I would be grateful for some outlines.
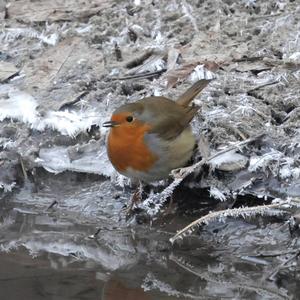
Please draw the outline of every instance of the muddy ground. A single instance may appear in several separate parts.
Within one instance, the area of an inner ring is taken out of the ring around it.
[[[27,299],[120,299],[120,295],[133,299],[299,299],[299,248],[300,148],[300,101],[299,94],[300,72],[300,1],[220,1],[150,1],[146,0],[124,1],[58,1],[0,0],[0,230],[1,269],[0,293],[8,299],[19,299],[21,295]],[[202,108],[192,124],[199,143],[189,169],[185,169],[158,185],[145,187],[144,201],[134,216],[127,221],[122,210],[134,190],[129,181],[115,172],[106,156],[105,139],[107,132],[101,125],[119,105],[152,95],[164,95],[174,99],[195,81],[202,78],[214,79],[194,102]],[[234,209],[207,221],[205,225],[186,232],[172,245],[169,240],[177,231],[207,213],[226,209]],[[254,206],[254,213],[235,209]],[[88,237],[100,229],[97,240]],[[173,194],[173,204],[169,205],[169,194]],[[58,203],[50,209],[46,209],[54,200]],[[262,204],[274,206],[261,209]]]

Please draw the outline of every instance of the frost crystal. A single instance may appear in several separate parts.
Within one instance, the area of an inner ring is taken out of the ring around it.
[[[175,188],[180,184],[183,179],[179,178],[177,178],[160,193],[154,193],[150,194],[148,198],[139,206],[144,209],[145,209],[147,213],[151,216],[153,216],[157,214],[160,210],[169,197],[171,197]]]

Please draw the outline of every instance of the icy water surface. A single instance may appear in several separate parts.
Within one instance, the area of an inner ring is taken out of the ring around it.
[[[291,257],[293,248],[297,246],[297,240],[290,237],[287,226],[275,219],[264,222],[233,220],[224,224],[216,223],[206,227],[194,235],[172,246],[168,241],[177,229],[181,228],[196,216],[165,216],[158,220],[151,227],[149,224],[137,225],[132,222],[126,222],[120,213],[123,203],[128,199],[128,192],[117,190],[112,193],[113,186],[97,177],[93,178],[71,173],[48,177],[42,172],[34,186],[28,183],[23,189],[2,199],[0,236],[1,246],[0,292],[3,299],[89,299],[130,299],[134,300],[153,299],[291,299],[300,293],[298,274],[291,271],[295,266],[281,270],[273,280],[266,279],[282,262]],[[97,240],[93,240],[88,237],[97,228],[101,229]],[[54,209],[47,211],[47,206],[55,199],[59,203]],[[109,191],[116,199],[107,196]],[[261,258],[260,254],[269,254]]]

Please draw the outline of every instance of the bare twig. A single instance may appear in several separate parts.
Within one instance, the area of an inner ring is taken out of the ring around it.
[[[52,79],[56,78],[65,64],[69,58],[74,49],[74,45],[73,48],[72,46],[68,54],[63,61],[55,74]]]
[[[258,253],[260,254],[253,256],[255,257],[262,258],[273,257],[284,256],[282,255],[293,254],[299,252],[299,249],[292,249],[294,250],[290,250],[278,252],[274,252]]]
[[[151,56],[154,52],[155,51],[151,50],[144,53],[144,54],[126,63],[125,67],[129,69],[131,69],[139,65],[140,65]]]
[[[98,236],[101,231],[101,228],[97,228],[97,229],[94,234],[88,236],[89,239],[97,239]]]
[[[274,80],[276,81],[269,82],[258,86],[252,89],[247,91],[248,94],[253,92],[254,91],[255,91],[264,87],[276,84],[280,82],[279,80]]]
[[[123,60],[122,55],[122,53],[119,46],[117,42],[115,42],[114,47],[114,53],[116,57],[117,62],[118,61],[122,61]]]
[[[140,78],[147,78],[156,76],[161,74],[167,71],[168,70],[164,68],[164,69],[159,70],[154,72],[149,72],[137,74],[121,77],[113,77],[109,79],[113,80],[126,80]]]
[[[58,205],[58,201],[56,200],[55,200],[47,207],[46,211],[47,211],[51,209],[55,206]]]
[[[24,163],[22,158],[20,154],[19,159],[22,171],[24,177],[24,181],[27,181],[28,177]]]

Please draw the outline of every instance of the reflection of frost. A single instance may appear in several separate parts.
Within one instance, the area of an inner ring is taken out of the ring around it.
[[[143,291],[159,290],[160,292],[165,293],[169,296],[174,296],[180,298],[185,297],[183,298],[194,299],[203,299],[203,297],[198,297],[194,295],[180,292],[176,290],[170,285],[155,278],[155,277],[152,273],[148,273],[141,287],[145,290]]]
[[[205,294],[208,290],[211,295],[211,290],[215,290],[219,292],[223,291],[224,294],[228,295],[228,291],[233,289],[236,290],[242,290],[253,292],[253,291],[257,294],[259,299],[288,299],[286,290],[283,290],[279,293],[277,289],[274,289],[266,284],[265,282],[259,284],[251,278],[247,276],[240,272],[234,272],[235,270],[233,264],[229,271],[227,265],[222,263],[215,267],[208,266],[207,270],[206,272],[202,266],[201,268],[193,263],[187,261],[186,258],[173,255],[170,255],[170,259],[174,262],[180,267],[186,271],[200,278],[205,280],[207,283],[205,288],[203,291],[199,291],[203,298],[201,299],[210,299],[210,297],[206,297],[202,294]],[[235,299],[244,299],[244,297],[232,297]],[[231,276],[228,277],[227,272],[230,272]]]
[[[11,241],[9,242],[5,244],[6,243],[1,243],[0,246],[0,251],[2,252],[6,252],[6,253],[16,249],[19,247],[20,247],[21,243],[17,241]]]
[[[225,268],[224,264],[222,263],[217,264],[219,265],[208,265],[207,270],[208,268],[208,272],[218,274],[222,274],[224,272]]]
[[[5,217],[0,224],[1,231],[2,230],[7,228],[5,227],[8,227],[13,224],[14,224],[15,220],[10,216],[6,217]]]
[[[136,254],[134,249],[129,246],[126,249],[122,248],[122,251],[108,246],[102,245],[101,247],[97,247],[93,244],[89,245],[87,243],[83,243],[79,241],[73,241],[75,234],[54,232],[41,232],[36,230],[34,233],[32,231],[29,235],[23,234],[19,239],[10,241],[6,243],[2,243],[0,246],[0,251],[7,252],[18,249],[20,247],[27,249],[32,256],[36,256],[40,255],[44,252],[60,255],[63,257],[72,257],[73,260],[76,259],[84,261],[87,260],[93,261],[98,263],[106,269],[112,271],[125,266],[133,264],[136,260]]]

